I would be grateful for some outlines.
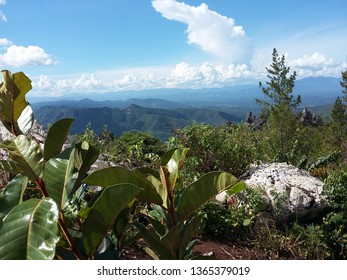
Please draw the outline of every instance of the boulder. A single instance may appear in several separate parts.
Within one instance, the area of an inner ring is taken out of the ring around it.
[[[293,220],[309,220],[319,216],[326,208],[325,201],[322,194],[323,188],[323,182],[317,178],[312,176],[307,172],[286,163],[271,163],[252,167],[248,172],[249,178],[244,181],[250,187],[263,189],[264,194],[268,209],[272,214],[274,219],[278,222],[285,222]]]

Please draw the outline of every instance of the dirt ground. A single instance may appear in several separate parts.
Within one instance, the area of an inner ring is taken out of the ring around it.
[[[208,239],[200,240],[193,250],[195,255],[214,255],[216,259],[221,260],[259,260],[270,259],[268,255],[264,252],[261,252],[243,245],[230,244]],[[151,260],[151,258],[141,249],[146,245],[142,242],[140,242],[136,245],[125,249],[124,258],[128,260]]]

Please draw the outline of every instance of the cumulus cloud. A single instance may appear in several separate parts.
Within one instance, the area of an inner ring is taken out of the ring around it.
[[[330,66],[334,64],[333,59],[327,59],[325,55],[317,52],[311,55],[312,56],[305,55],[302,57],[291,61],[291,65],[294,67],[305,68],[315,69],[319,69],[325,66]]]
[[[182,62],[172,67],[167,68],[159,67],[154,67],[146,69],[138,68],[119,70],[102,71],[94,73],[88,73],[66,77],[54,78],[46,75],[42,75],[33,79],[33,95],[46,95],[59,96],[74,93],[101,93],[131,90],[139,90],[163,88],[210,88],[249,83],[256,85],[259,80],[266,79],[267,72],[265,68],[271,64],[271,56],[266,56],[262,53],[259,53],[256,60],[252,66],[245,64],[217,64],[206,62],[199,65],[193,65],[186,62]],[[291,70],[297,72],[299,78],[303,78],[309,76],[329,76],[340,77],[342,72],[347,68],[347,62],[340,63],[336,63],[331,59],[320,53],[315,53],[311,55],[305,55],[291,60],[286,55],[286,64],[291,67]]]
[[[212,87],[219,87],[228,85],[232,84],[235,80],[239,80],[241,82],[247,81],[249,79],[253,79],[254,75],[246,64],[237,64],[239,65],[231,64],[226,66],[224,65],[214,65],[208,62],[206,62],[199,66],[192,66],[185,62],[183,62],[176,65],[167,79],[166,85],[169,87],[187,87],[191,88]]]
[[[119,91],[120,90],[137,90],[152,89],[162,87],[164,86],[162,78],[157,75],[156,74],[149,71],[142,71],[140,72],[134,72],[128,73],[119,78],[114,80],[110,87],[111,90]]]
[[[26,47],[22,46],[10,45],[6,50],[6,52],[2,54],[0,52],[0,65],[12,66],[16,67],[27,66],[36,66],[45,65],[43,66],[53,65],[55,62],[43,49],[37,46],[30,46]]]
[[[13,43],[11,41],[6,38],[0,38],[0,47],[5,46],[5,47],[10,45]]]
[[[73,78],[56,79],[46,75],[40,75],[37,79],[33,81],[33,88],[34,92],[37,92],[47,94],[48,91],[54,96],[58,96],[63,95],[67,93],[80,92],[86,93],[87,92],[96,92],[100,91],[102,92],[106,89],[105,86],[100,79],[97,78],[95,74],[81,74],[83,75]]]
[[[75,89],[82,90],[86,90],[86,91],[98,89],[102,87],[102,83],[100,79],[99,79],[93,74],[83,74],[81,77],[74,82],[72,87]]]
[[[287,61],[291,68],[297,72],[299,77],[318,76],[335,76],[335,77],[339,76],[343,68],[343,63],[335,63],[333,59],[327,58],[323,53],[316,52],[311,55],[303,55],[302,57]]]
[[[162,14],[162,16],[170,20],[175,20],[187,24],[188,26],[186,30],[189,44],[196,44],[203,50],[223,60],[227,63],[247,63],[251,57],[251,52],[250,43],[242,26],[238,25],[235,25],[235,21],[233,18],[229,18],[209,9],[209,7],[204,3],[199,6],[191,6],[187,4],[173,0],[153,0],[152,5],[156,11]]]

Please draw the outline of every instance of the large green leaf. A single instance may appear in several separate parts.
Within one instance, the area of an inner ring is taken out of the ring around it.
[[[90,185],[97,186],[107,187],[116,184],[123,184],[125,183],[132,184],[141,188],[142,190],[137,197],[140,200],[151,202],[162,205],[163,201],[153,185],[141,175],[135,172],[130,171],[120,167],[111,167],[98,170],[89,175],[89,176],[82,181]]]
[[[22,134],[27,135],[30,130],[32,127],[34,123],[34,119],[33,110],[30,104],[28,104],[24,109],[21,114],[18,120],[16,125]]]
[[[75,145],[75,146],[69,160],[71,164],[74,163],[74,165],[78,172],[78,178],[77,178],[72,190],[69,190],[69,194],[74,193],[74,192],[79,186],[81,182],[85,177],[87,173],[92,165],[97,159],[99,155],[99,150],[93,146],[84,141]]]
[[[99,151],[94,147],[90,145],[86,142],[82,142],[74,145],[70,148],[65,150],[59,157],[68,159],[68,163],[67,170],[74,170],[74,181],[70,181],[67,187],[67,197],[70,198],[80,186],[81,181],[84,179],[91,166],[97,159],[99,155]]]
[[[66,118],[68,119],[62,119],[53,124],[50,128],[48,132],[44,147],[44,159],[47,160],[55,156],[61,152],[63,145],[68,137],[71,126],[74,120],[72,119]]]
[[[23,193],[26,187],[28,182],[27,177],[23,176],[19,174],[1,191],[0,196],[0,222],[7,214],[7,213],[20,203],[22,198]]]
[[[69,160],[60,158],[52,158],[44,164],[45,166],[43,178],[49,196],[53,198],[60,208],[63,208],[66,199],[67,193],[67,187],[74,174],[70,164],[69,165]]]
[[[195,239],[199,233],[203,230],[202,226],[204,225],[203,220],[205,218],[205,214],[200,214],[195,216],[184,224],[184,228],[181,232],[181,238],[179,254],[180,254],[179,258],[184,260],[187,256],[186,255],[191,253],[192,252],[187,252],[187,249],[189,245],[192,241],[194,237]]]
[[[171,191],[175,188],[176,184],[176,181],[179,175],[179,171],[183,164],[187,154],[189,150],[189,148],[174,148],[166,153],[163,157],[162,160],[162,165],[165,166],[168,171],[170,175],[170,183]]]
[[[147,228],[142,224],[135,222],[134,224],[139,231],[141,235],[145,240],[154,253],[155,253],[160,260],[165,260],[174,259],[170,250],[171,248],[166,246],[167,244],[166,242],[162,242],[161,237],[155,232],[153,228]]]
[[[7,259],[11,260],[20,259],[33,259],[37,260],[54,259],[56,245],[59,240],[58,227],[58,222],[59,212],[56,203],[50,198],[45,198],[43,199],[32,199],[25,201],[14,208],[10,211],[0,224],[0,259]]]
[[[44,166],[43,155],[39,144],[34,141],[23,135],[18,135],[15,139],[6,141],[0,144],[0,148],[2,148],[8,151],[10,159],[6,161],[2,160],[1,163],[2,167],[7,171],[15,175],[19,173],[27,177],[34,182],[38,183],[41,176],[43,172]]]
[[[195,182],[188,186],[183,192],[177,207],[178,215],[182,221],[186,219],[206,203],[215,196],[222,191],[229,188],[234,185],[238,183],[238,179],[229,173],[225,172],[211,172],[201,177]]]
[[[0,85],[0,115],[3,122],[10,130],[10,131],[16,135],[23,133],[19,128],[20,127],[17,122],[25,108],[29,105],[25,98],[26,93],[31,90],[31,80],[22,72],[20,72],[13,74],[10,71],[4,70],[2,72],[2,77],[3,81]],[[32,113],[31,116],[32,119]]]
[[[141,190],[137,187],[131,184],[118,184],[110,187],[106,187],[93,205],[84,223],[82,232],[83,236],[83,243],[88,256],[92,256],[107,232],[121,211],[123,209],[128,205]]]

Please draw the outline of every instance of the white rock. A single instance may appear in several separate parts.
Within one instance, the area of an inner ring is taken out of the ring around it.
[[[270,204],[269,206],[276,220],[302,219],[310,219],[315,217],[325,209],[324,199],[322,195],[323,187],[323,182],[317,178],[311,176],[305,171],[299,169],[294,166],[283,163],[274,163],[270,164],[263,164],[250,169],[251,177],[244,182],[249,186],[255,188],[263,188]]]

